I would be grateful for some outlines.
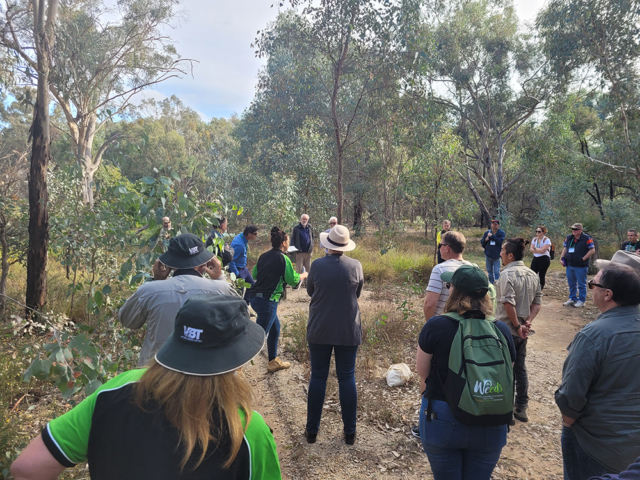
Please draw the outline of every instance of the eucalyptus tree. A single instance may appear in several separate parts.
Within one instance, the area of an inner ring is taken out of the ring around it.
[[[64,114],[66,126],[56,126],[69,135],[76,161],[82,168],[84,180],[83,193],[84,201],[93,205],[93,180],[107,147],[123,135],[116,130],[98,142],[98,132],[116,119],[126,114],[134,95],[147,87],[186,73],[190,62],[180,57],[163,29],[174,18],[177,0],[121,0],[113,7],[108,7],[101,1],[71,0],[60,5],[60,23],[56,32],[55,47],[50,53],[52,64],[49,89]],[[35,59],[30,53],[33,46],[32,30],[34,26],[25,15],[28,9],[27,0],[6,0],[5,17],[2,27],[2,43],[17,52],[23,73],[34,81],[38,76]]]
[[[48,227],[49,218],[48,209],[47,168],[51,156],[50,147],[50,119],[49,112],[51,80],[53,65],[52,57],[56,39],[55,35],[59,4],[58,0],[34,0],[30,2],[24,1],[19,4],[7,3],[4,12],[4,18],[0,24],[0,43],[27,62],[26,68],[19,73],[19,77],[37,77],[37,91],[31,128],[28,139],[32,140],[29,176],[29,244],[27,254],[27,276],[26,303],[27,307],[40,310],[46,302],[47,282],[46,272],[49,236]],[[27,310],[27,316],[31,316],[31,311]],[[25,41],[30,47],[25,47]]]
[[[517,183],[525,172],[524,168],[508,168],[508,147],[516,132],[537,112],[543,108],[553,91],[553,84],[546,76],[546,64],[534,37],[520,30],[516,13],[510,0],[455,0],[447,3],[431,2],[416,57],[417,77],[412,79],[411,87],[434,103],[445,107],[455,122],[455,130],[461,141],[459,174],[465,181],[481,211],[484,223],[488,224],[490,217],[496,214],[503,203],[506,192]],[[479,189],[486,191],[486,196],[482,195]]]
[[[544,47],[556,75],[567,85],[593,74],[593,86],[610,98],[607,116],[616,127],[620,141],[615,141],[603,152],[604,158],[594,158],[587,152],[582,152],[583,156],[593,161],[609,163],[614,169],[627,170],[640,180],[640,163],[637,158],[640,151],[640,139],[637,133],[638,103],[640,99],[640,71],[638,67],[640,56],[640,0],[621,0],[614,2],[602,0],[550,0],[537,18],[537,25],[544,40]]]
[[[397,87],[397,79],[384,74],[390,64],[399,65],[398,59],[402,54],[401,42],[408,31],[411,14],[417,15],[417,2],[396,3],[376,0],[323,0],[316,2],[309,1],[295,3],[304,3],[301,14],[288,13],[260,34],[256,40],[257,56],[284,59],[287,68],[278,70],[279,75],[265,75],[259,87],[262,92],[266,90],[279,90],[282,94],[276,97],[289,115],[301,117],[312,116],[324,121],[333,138],[338,222],[342,222],[344,203],[344,164],[348,151],[365,136],[366,114],[364,106],[368,98]],[[286,75],[292,80],[288,81],[282,75]]]

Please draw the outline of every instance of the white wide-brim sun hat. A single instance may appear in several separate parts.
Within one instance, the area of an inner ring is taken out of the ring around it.
[[[640,256],[634,253],[621,250],[617,250],[610,261],[601,259],[596,260],[595,265],[600,270],[611,263],[619,263],[627,265],[635,269],[640,274]]]
[[[353,250],[356,248],[356,244],[351,240],[348,228],[342,225],[335,225],[328,233],[324,232],[320,233],[320,242],[326,249],[344,252]]]

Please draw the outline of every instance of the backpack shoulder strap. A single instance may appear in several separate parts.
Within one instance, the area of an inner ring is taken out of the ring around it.
[[[465,320],[465,318],[456,312],[446,312],[448,313],[443,313],[442,316],[445,316],[459,322]]]

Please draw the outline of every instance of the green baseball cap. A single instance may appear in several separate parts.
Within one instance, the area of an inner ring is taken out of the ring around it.
[[[457,289],[474,298],[483,298],[487,293],[489,288],[489,284],[487,276],[477,265],[462,265],[452,272],[445,272],[441,274],[441,280],[452,284]]]

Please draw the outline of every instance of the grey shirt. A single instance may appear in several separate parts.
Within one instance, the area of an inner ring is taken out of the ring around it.
[[[205,279],[194,270],[194,274],[183,274],[164,280],[157,280],[145,283],[139,287],[120,309],[118,314],[120,322],[126,327],[134,329],[140,328],[147,322],[148,328],[141,350],[138,366],[144,366],[151,359],[173,332],[176,314],[189,297],[200,294],[210,293],[216,295],[237,295],[234,289],[223,277],[217,280]]]
[[[358,303],[364,282],[363,271],[360,262],[343,255],[332,254],[315,260],[312,265],[307,280],[307,292],[311,297],[307,330],[307,341],[311,343],[330,345],[355,346],[360,345],[362,337],[360,313]]]
[[[556,403],[564,415],[577,420],[572,428],[581,447],[591,456],[617,473],[633,462],[640,452],[640,308],[636,306],[614,307],[602,314],[593,322],[584,327],[575,337],[568,349],[569,353],[564,364],[562,382],[555,394]]]

